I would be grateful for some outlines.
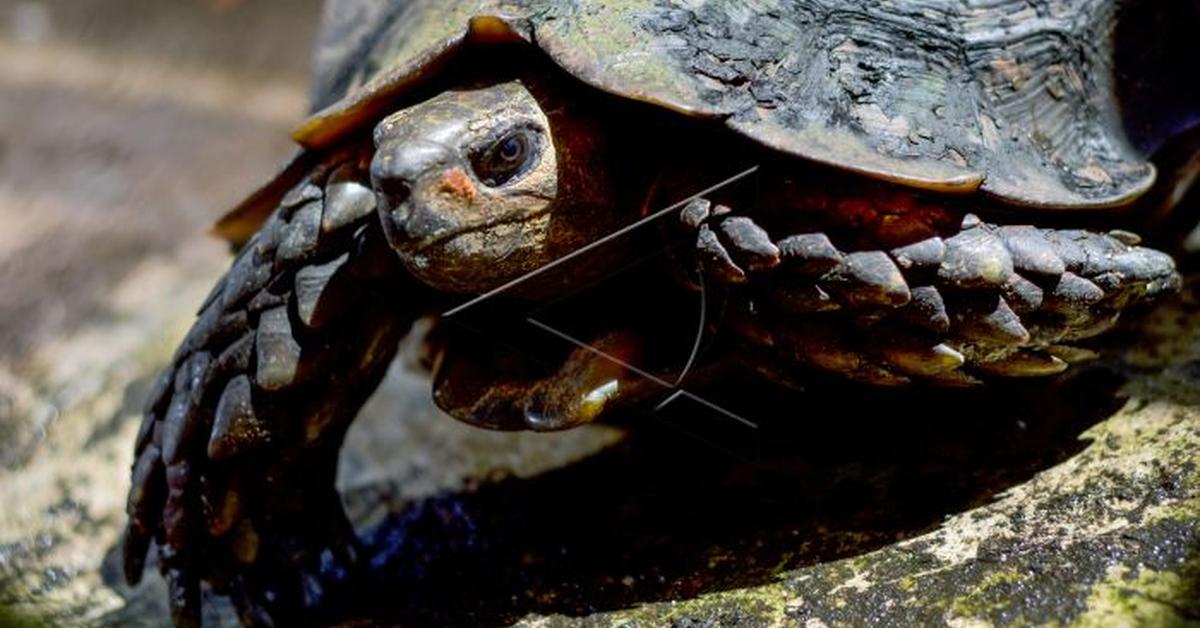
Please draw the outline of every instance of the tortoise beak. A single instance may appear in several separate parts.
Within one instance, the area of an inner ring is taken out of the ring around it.
[[[379,148],[371,165],[371,179],[378,198],[378,206],[387,235],[393,246],[400,250],[418,250],[455,231],[458,226],[455,221],[445,216],[435,205],[425,201],[429,196],[427,192],[449,173],[462,171],[457,155],[444,145],[434,142],[418,141],[384,145]]]

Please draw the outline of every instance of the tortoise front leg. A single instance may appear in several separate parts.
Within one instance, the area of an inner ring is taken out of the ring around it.
[[[125,575],[130,584],[138,583],[151,540],[157,541],[160,567],[169,584],[172,619],[178,626],[200,623],[200,583],[207,580],[216,590],[231,593],[245,622],[255,625],[283,624],[298,609],[315,606],[323,592],[345,579],[355,562],[355,538],[333,486],[338,451],[349,423],[381,379],[401,338],[416,317],[415,287],[388,246],[378,222],[360,154],[344,154],[319,167],[287,195],[263,228],[250,240],[200,310],[199,317],[151,395],[136,445],[124,548]]]
[[[681,221],[697,231],[697,256],[706,273],[733,285],[744,307],[732,308],[729,322],[737,335],[762,350],[788,361],[875,384],[902,384],[918,380],[953,385],[976,383],[987,377],[1048,375],[1063,371],[1071,360],[1084,354],[1070,345],[1110,329],[1129,306],[1177,289],[1180,280],[1170,256],[1138,245],[1136,236],[1122,232],[1107,233],[989,224],[970,214],[951,224],[940,219],[887,228],[910,234],[885,247],[878,244],[880,234],[858,233],[853,236],[831,215],[829,234],[819,229],[819,219],[808,215],[809,227],[794,233],[771,233],[748,218],[697,200],[682,210]]]

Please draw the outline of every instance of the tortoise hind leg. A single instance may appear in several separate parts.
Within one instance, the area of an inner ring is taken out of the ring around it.
[[[132,585],[139,580],[150,541],[157,541],[160,566],[169,583],[172,618],[177,625],[198,625],[200,618],[200,585],[207,581],[216,591],[233,593],[243,618],[252,625],[282,623],[334,587],[355,562],[355,540],[333,487],[338,449],[351,420],[382,377],[401,337],[416,317],[416,289],[385,242],[359,156],[351,152],[317,167],[285,197],[273,216],[247,244],[201,308],[198,318],[148,401],[136,448],[124,551],[126,577]]]

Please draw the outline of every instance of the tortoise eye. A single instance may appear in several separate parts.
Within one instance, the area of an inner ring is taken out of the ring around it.
[[[537,138],[531,129],[518,129],[504,135],[490,145],[473,160],[473,168],[477,177],[486,185],[493,187],[504,185],[529,168],[536,158]]]

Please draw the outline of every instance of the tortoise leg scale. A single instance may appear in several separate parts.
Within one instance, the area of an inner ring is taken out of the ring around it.
[[[1130,306],[1176,290],[1181,280],[1169,255],[1138,245],[1136,236],[1120,230],[1108,233],[989,224],[970,214],[942,233],[876,251],[817,230],[772,234],[749,218],[701,199],[688,204],[679,215],[684,227],[696,233],[696,249],[702,268],[749,302],[749,307],[733,308],[733,326],[758,352],[874,384],[905,384],[918,381],[952,385],[972,385],[988,378],[1055,374],[1089,353],[1069,345],[1111,328],[1122,311]]]
[[[747,271],[763,271],[777,266],[781,260],[781,251],[767,232],[750,218],[733,215],[729,206],[715,205],[705,198],[695,198],[682,209],[680,217],[685,226],[697,231],[697,252],[706,271],[729,283],[740,283],[747,280]]]
[[[183,627],[200,624],[200,582],[232,595],[243,619],[249,625],[285,624],[295,609],[311,608],[345,582],[354,568],[356,539],[333,486],[338,448],[355,413],[382,378],[400,339],[416,317],[416,288],[388,246],[378,222],[363,155],[350,150],[320,166],[286,196],[261,231],[248,242],[200,310],[198,318],[150,396],[136,446],[124,549],[124,574],[131,585],[139,582],[152,540],[158,547],[158,563],[168,582],[173,622]]]

